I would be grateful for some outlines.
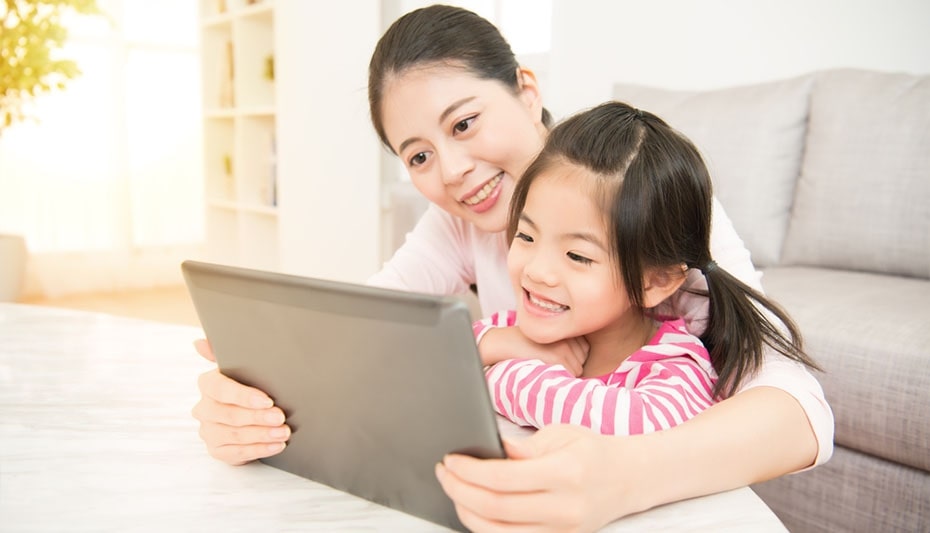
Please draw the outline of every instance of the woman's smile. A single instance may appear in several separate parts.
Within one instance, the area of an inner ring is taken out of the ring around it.
[[[502,185],[503,172],[502,172],[468,195],[461,201],[473,211],[477,213],[485,212],[494,206],[500,196]]]

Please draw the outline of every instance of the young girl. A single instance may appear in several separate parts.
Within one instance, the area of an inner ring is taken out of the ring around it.
[[[589,347],[579,378],[563,366],[529,358],[500,361],[486,372],[496,411],[518,424],[540,427],[559,422],[586,426],[604,434],[640,434],[669,428],[695,416],[718,398],[727,396],[760,367],[766,345],[793,360],[816,367],[803,352],[797,328],[784,312],[758,292],[727,273],[713,261],[709,247],[712,195],[710,177],[695,147],[656,116],[613,101],[574,116],[552,130],[543,149],[516,186],[510,213],[508,266],[517,301],[516,311],[496,314],[474,325],[479,338],[491,328],[516,326],[531,340],[544,345],[567,338],[585,337]],[[690,268],[700,270],[707,281],[710,310],[708,325],[699,339],[688,332],[681,317],[662,316],[654,310],[680,289]],[[756,304],[786,325],[787,337]]]
[[[487,313],[515,306],[506,268],[508,208],[516,181],[542,147],[548,131],[540,90],[532,71],[520,67],[506,41],[492,24],[466,9],[437,5],[413,11],[396,20],[381,38],[369,64],[369,92],[372,122],[385,144],[405,162],[415,186],[433,204],[392,259],[370,282],[384,287],[453,295],[476,283],[482,309]],[[560,426],[547,427],[517,446],[533,448],[508,448],[511,455],[525,460],[476,462],[457,456],[446,462],[445,486],[475,529],[490,515],[506,510],[506,522],[517,525],[529,517],[536,525],[558,522],[557,508],[546,503],[552,494],[593,518],[620,516],[656,505],[733,488],[822,463],[832,453],[832,414],[816,379],[801,366],[783,357],[772,357],[731,397],[716,404],[690,421],[664,432],[661,444],[638,436],[602,441],[598,434],[571,431],[567,438]],[[200,425],[200,435],[211,455],[232,465],[280,453],[290,433],[284,414],[264,392],[235,382],[214,369],[199,377],[200,399],[192,411]],[[495,328],[481,339],[481,355],[486,364],[517,356],[581,363],[588,352],[584,339],[572,339],[544,346],[527,339],[518,328]],[[756,287],[759,279],[746,250],[720,206],[715,201],[710,244],[717,262],[740,279]],[[670,299],[691,324],[700,325],[707,314],[704,299],[681,290]],[[590,473],[580,485],[570,472],[590,463]],[[212,358],[208,343],[201,341],[196,346],[205,357]],[[514,491],[511,480],[520,480],[520,491]],[[742,428],[738,436],[729,435],[734,427]],[[641,458],[631,465],[628,457]]]

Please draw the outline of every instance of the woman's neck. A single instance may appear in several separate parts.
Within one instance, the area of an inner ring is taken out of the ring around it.
[[[619,365],[631,355],[648,343],[657,330],[658,324],[650,318],[639,313],[631,314],[629,318],[612,327],[585,336],[589,344],[589,355],[584,365],[581,377],[586,378],[603,376],[616,370]]]

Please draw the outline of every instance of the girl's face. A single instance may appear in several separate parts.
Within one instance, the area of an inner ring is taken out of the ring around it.
[[[591,345],[609,343],[615,346],[642,326],[641,313],[632,307],[609,250],[606,220],[601,208],[591,199],[595,179],[588,170],[565,164],[553,168],[537,177],[529,190],[508,256],[508,265],[517,300],[517,321],[523,333],[533,341],[544,344],[585,335]]]
[[[508,210],[515,182],[542,147],[546,131],[542,121],[542,105],[534,77],[527,71],[520,71],[524,86],[516,96],[499,81],[477,78],[466,70],[443,65],[411,69],[388,80],[383,93],[383,121],[387,139],[408,170],[413,184],[426,198],[452,215],[459,217],[488,232],[499,232],[506,228]]]

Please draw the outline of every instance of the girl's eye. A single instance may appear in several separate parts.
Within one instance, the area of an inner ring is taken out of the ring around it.
[[[470,128],[472,123],[477,119],[477,115],[475,115],[462,120],[456,123],[453,127],[455,133],[462,133],[466,131]]]
[[[592,260],[583,256],[577,254],[573,252],[567,252],[566,256],[567,255],[571,261],[577,262],[581,264],[587,265],[592,263]]]
[[[423,164],[426,160],[427,156],[425,152],[421,152],[414,155],[409,161],[410,166],[418,166]]]
[[[517,232],[514,237],[516,239],[531,243],[533,242],[533,238],[526,234],[522,232]]]

